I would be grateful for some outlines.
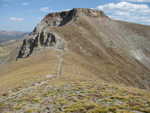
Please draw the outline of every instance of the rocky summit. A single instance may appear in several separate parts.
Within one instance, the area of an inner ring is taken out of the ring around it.
[[[23,44],[21,48],[19,53],[18,58],[21,58],[30,56],[35,48],[42,47],[54,47],[60,49],[64,49],[64,42],[63,38],[60,38],[56,33],[50,32],[49,27],[60,27],[66,25],[64,24],[69,24],[70,22],[74,22],[81,16],[86,16],[98,18],[99,17],[106,17],[104,13],[101,11],[89,9],[88,9],[77,8],[70,11],[66,11],[58,13],[51,13],[46,16],[35,28],[28,38],[29,39],[24,39]]]
[[[0,66],[0,113],[77,113],[150,113],[150,37],[150,26],[143,25],[115,20],[107,16],[101,11],[93,9],[79,8],[75,8],[71,10],[47,14],[28,36],[21,40],[10,42],[6,44],[0,45],[0,59],[7,59]]]

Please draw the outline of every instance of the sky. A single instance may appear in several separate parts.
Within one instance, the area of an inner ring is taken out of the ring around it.
[[[37,25],[44,16],[49,13],[59,11],[66,10],[74,8],[92,8],[100,10],[104,10],[105,14],[114,19],[121,20],[138,23],[141,24],[150,25],[150,0],[0,0],[0,30],[15,31],[23,31],[28,32],[32,31],[35,26],[36,25]]]

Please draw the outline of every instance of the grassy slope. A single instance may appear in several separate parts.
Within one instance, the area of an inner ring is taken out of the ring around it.
[[[148,84],[143,80],[146,76],[148,82],[149,78],[149,69],[148,69],[142,64],[137,60],[133,58],[130,54],[130,50],[133,50],[127,47],[130,45],[125,45],[126,43],[124,45],[125,39],[120,40],[120,36],[125,36],[124,32],[123,31],[127,29],[122,30],[123,33],[119,32],[116,32],[119,30],[118,25],[116,25],[116,22],[105,22],[109,25],[98,24],[99,20],[95,20],[91,21],[91,19],[87,20],[89,19],[82,18],[80,19],[74,24],[73,24],[58,28],[53,28],[49,31],[53,30],[65,38],[65,40],[69,41],[68,46],[73,51],[74,51],[81,56],[88,62],[87,67],[90,68],[94,75],[98,76],[102,79],[107,81],[120,83],[121,82],[127,84],[125,85],[130,85],[142,88],[148,88]],[[110,47],[112,41],[117,42],[119,43],[113,44],[113,46],[116,45],[119,47]],[[112,24],[118,26],[113,30],[108,27],[113,25]],[[136,45],[134,41],[130,44]],[[107,43],[105,42],[107,38],[109,38]],[[111,34],[117,34],[118,33],[119,34],[114,36]],[[97,23],[92,23],[92,22],[96,22]],[[112,40],[110,38],[111,36]]]
[[[129,53],[129,47],[124,45],[125,39],[121,40],[119,36],[125,36],[124,33],[125,28],[121,28],[120,25],[126,24],[125,27],[128,26],[128,23],[121,23],[113,21],[103,19],[87,18],[82,17],[75,22],[61,27],[57,27],[51,28],[48,30],[56,32],[68,42],[67,46],[69,47],[68,55],[69,56],[65,55],[66,59],[66,64],[63,65],[64,69],[64,73],[69,74],[75,73],[73,72],[78,73],[78,69],[84,70],[81,75],[86,75],[93,74],[90,76],[96,76],[97,78],[105,80],[109,82],[122,83],[127,85],[134,86],[142,88],[148,88],[149,74],[149,70],[145,67],[138,61],[133,58]],[[40,77],[49,73],[56,73],[56,67],[58,60],[56,52],[52,50],[48,50],[48,52],[44,52],[32,57],[26,59],[20,60],[16,63],[16,62],[10,63],[12,64],[1,65],[0,77],[1,81],[3,81],[0,85],[1,89],[7,89],[8,85],[10,87],[18,86],[19,88],[20,83],[25,83],[22,81],[31,81],[27,79]],[[136,28],[143,29],[140,25],[133,25],[131,26],[136,26]],[[122,44],[114,44],[113,40],[114,41]],[[18,85],[14,83],[18,80]],[[115,48],[114,45],[120,46]],[[112,31],[111,26],[114,26]],[[150,28],[147,27],[145,31]],[[117,30],[122,29],[121,32]],[[148,35],[146,31],[145,35]],[[117,35],[111,35],[115,33]],[[130,36],[132,33],[129,32]],[[49,59],[52,57],[53,60]],[[130,29],[135,29],[134,27]],[[73,62],[72,64],[69,62]],[[8,47],[11,48],[12,46]]]
[[[109,84],[100,80],[92,78],[92,79],[76,75],[69,75],[71,76],[64,75],[66,76],[54,77],[45,81],[32,86],[22,89],[16,89],[16,91],[9,93],[8,94],[1,97],[0,107],[0,111],[3,113],[9,112],[10,113],[42,113],[46,112],[63,113],[111,113],[109,112],[118,113],[149,113],[150,111],[150,93],[146,91],[120,85],[120,86],[113,84]]]
[[[64,57],[63,66],[61,75],[57,76],[57,72],[60,52],[50,49],[41,52],[41,55],[36,55],[26,59],[21,60],[14,64],[9,65],[9,71],[4,69],[6,69],[5,66],[3,68],[3,73],[8,73],[5,75],[1,75],[1,82],[0,86],[1,92],[4,95],[0,97],[0,112],[5,113],[9,112],[10,113],[36,113],[40,112],[41,113],[50,111],[60,113],[106,113],[110,112],[119,113],[136,113],[134,112],[149,113],[150,111],[150,92],[148,91],[130,87],[125,86],[120,83],[119,86],[116,84],[105,82],[98,77],[101,76],[105,77],[104,73],[99,73],[99,76],[95,75],[98,69],[91,68],[89,62],[84,60],[84,58],[77,54],[70,52],[65,52]]]
[[[4,94],[0,98],[0,112],[4,113],[7,111],[21,113],[19,112],[34,113],[39,111],[42,113],[45,111],[49,110],[53,112],[72,112],[77,113],[81,112],[86,113],[105,113],[113,111],[115,112],[124,113],[137,111],[149,113],[150,107],[150,93],[143,90],[125,86],[124,85],[140,87],[141,88],[149,88],[147,84],[143,81],[144,77],[149,78],[148,75],[149,70],[136,60],[129,56],[128,52],[125,51],[128,49],[121,49],[122,45],[119,45],[120,48],[115,49],[108,46],[113,46],[111,41],[107,43],[105,42],[105,38],[112,36],[112,39],[114,39],[119,43],[120,43],[119,35],[120,36],[125,34],[114,35],[118,29],[112,31],[107,26],[103,26],[99,24],[95,27],[94,27],[98,20],[92,21],[84,18],[83,20],[81,19],[75,23],[64,26],[57,28],[58,27],[51,28],[48,30],[56,32],[67,41],[69,41],[68,46],[69,50],[65,51],[64,53],[61,71],[57,77],[59,68],[59,63],[61,52],[54,49],[48,49],[44,50],[37,54],[25,59],[22,59],[16,62],[11,62],[10,64],[0,65],[0,94]],[[98,32],[100,28],[103,32]],[[105,30],[109,29],[109,33]],[[115,83],[119,83],[118,87]],[[111,22],[108,24],[112,24]]]
[[[3,47],[0,47],[0,58],[2,58],[8,55],[9,54],[7,48]]]
[[[15,60],[18,53],[17,54],[18,50],[18,46],[19,48],[22,43],[22,40],[13,40],[15,41],[10,41],[4,42],[0,44],[0,63],[5,64],[3,63],[8,63]]]

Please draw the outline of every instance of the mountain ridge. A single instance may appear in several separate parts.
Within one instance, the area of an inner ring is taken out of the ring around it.
[[[104,12],[98,10],[85,8],[75,8],[69,11],[65,11],[53,13],[50,13],[43,18],[41,22],[36,26],[30,36],[31,37],[33,37],[28,41],[25,39],[23,43],[22,49],[24,51],[21,51],[20,49],[20,52],[18,56],[18,58],[22,57],[26,57],[30,55],[32,52],[34,48],[33,46],[37,47],[38,46],[44,46],[42,45],[48,46],[48,42],[50,47],[51,44],[49,43],[56,43],[55,39],[56,40],[58,38],[55,38],[60,36],[55,36],[55,33],[44,33],[42,30],[47,27],[60,27],[66,25],[64,24],[69,24],[72,20],[73,22],[77,21],[78,16],[79,17],[86,16],[97,18],[99,17],[109,19],[104,13]],[[25,52],[24,50],[26,49],[25,45],[27,45],[29,48],[28,52]],[[65,46],[62,44],[64,43],[59,40],[61,44],[61,46]],[[52,40],[49,38],[51,35]],[[47,39],[44,39],[44,37],[47,37]],[[46,34],[48,36],[43,36]],[[22,55],[25,53],[27,55]],[[39,38],[42,37],[43,37],[43,39]],[[62,47],[57,47],[60,48],[64,48]],[[60,39],[59,37],[58,39]]]
[[[9,50],[11,50],[8,56],[9,62],[0,65],[0,112],[5,113],[5,112],[14,113],[46,113],[50,112],[55,113],[107,113],[150,113],[150,42],[150,26],[146,26],[137,24],[114,20],[93,9],[81,9],[75,9],[65,12],[49,14],[46,16],[24,40],[20,40],[6,45],[4,49],[0,49],[3,52],[2,57],[6,54],[4,50],[7,45]],[[93,16],[93,12],[97,12],[99,16]]]
[[[69,57],[67,56],[68,62],[72,59],[77,60],[76,64],[77,68],[83,65],[85,66],[81,67],[82,71],[82,74],[90,74],[106,81],[111,82],[119,83],[121,82],[127,85],[147,89],[149,89],[150,84],[149,83],[149,64],[150,66],[149,57],[149,47],[150,43],[149,39],[150,33],[149,34],[150,27],[142,25],[128,23],[120,21],[114,20],[104,15],[103,12],[91,9],[81,9],[74,9],[69,11],[65,11],[66,16],[70,13],[74,14],[76,11],[78,16],[73,16],[75,19],[66,23],[62,26],[55,26],[55,19],[60,21],[60,14],[65,12],[50,14],[47,15],[53,15],[51,20],[51,16],[46,16],[24,40],[23,42],[19,41],[18,44],[12,44],[14,45],[9,47],[14,49],[13,50],[8,58],[15,60],[15,56],[20,59],[16,62],[13,62],[10,67],[9,71],[15,73],[13,69],[17,66],[19,69],[15,71],[23,70],[20,68],[24,68],[24,63],[26,64],[26,60],[34,58],[33,61],[34,63],[27,63],[29,67],[36,64],[37,70],[41,66],[35,63],[35,59],[43,60],[44,65],[50,65],[45,62],[47,56],[39,56],[47,53],[41,51],[49,51],[52,55],[51,51],[56,51],[60,52],[61,51],[67,53]],[[33,76],[33,72],[36,68],[32,70],[27,68],[27,72],[30,76]],[[1,71],[1,75],[10,74],[6,71]],[[99,16],[95,17],[90,15],[97,12]],[[44,70],[47,72],[47,67],[39,73],[45,73]],[[69,69],[64,68],[62,74],[68,73],[64,71]],[[5,66],[2,66],[3,70],[7,70]],[[57,54],[54,52],[54,55],[57,59]],[[63,64],[63,68],[67,66],[67,64]],[[21,73],[23,77],[26,73]],[[54,25],[48,23],[53,23],[54,21]],[[75,55],[78,58],[74,58]],[[16,65],[20,65],[19,67]]]
[[[125,83],[128,84],[128,80],[129,81],[136,86],[137,85],[144,88],[150,88],[149,79],[149,70],[150,63],[148,54],[149,54],[150,43],[150,39],[148,38],[150,35],[149,31],[150,27],[145,27],[142,25],[133,24],[114,20],[106,16],[103,12],[92,9],[86,9],[78,8],[73,10],[57,13],[49,14],[38,24],[30,35],[30,36],[25,39],[24,40],[19,52],[17,58],[26,58],[30,56],[34,55],[34,53],[41,50],[45,48],[50,49],[63,50],[67,51],[72,52],[81,56],[91,64],[92,62],[93,66],[89,65],[96,73],[103,71],[108,74],[106,68],[112,68],[112,70],[108,76],[109,77],[100,77],[100,78],[108,80],[110,79],[110,75],[114,82],[118,82],[117,80],[118,78]],[[102,68],[97,67],[102,65],[106,65],[106,67]],[[113,78],[114,70],[116,73],[116,78]],[[67,24],[61,24],[65,20]],[[125,66],[128,65],[128,68]],[[123,80],[124,77],[126,80]]]

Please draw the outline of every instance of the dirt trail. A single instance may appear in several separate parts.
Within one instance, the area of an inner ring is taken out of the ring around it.
[[[60,55],[58,57],[58,63],[57,72],[57,76],[61,76],[62,74],[63,69],[64,57],[65,51],[63,49],[61,52],[60,50]]]
[[[24,93],[34,89],[38,87],[48,83],[49,81],[49,79],[46,80],[34,83],[33,84],[33,85],[26,88],[24,88],[16,92],[12,92],[11,95],[10,94],[7,98],[3,97],[5,98],[0,98],[0,102],[5,102],[10,99],[18,97],[24,94]],[[58,57],[58,62],[57,73],[57,77],[61,76],[62,74],[63,65],[64,61],[64,56],[65,52],[63,49],[61,52],[60,50],[60,55]],[[52,78],[55,77],[54,75]]]

